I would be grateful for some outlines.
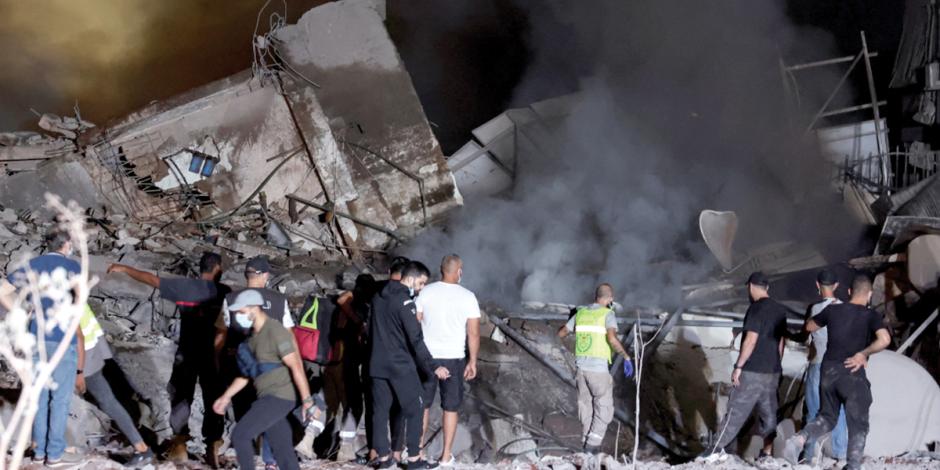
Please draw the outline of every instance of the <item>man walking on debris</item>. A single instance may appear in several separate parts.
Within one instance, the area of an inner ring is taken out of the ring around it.
[[[420,414],[423,408],[421,374],[427,377],[434,375],[442,381],[450,375],[447,368],[436,364],[425,346],[412,295],[423,288],[430,274],[426,266],[417,262],[410,262],[403,271],[401,281],[388,283],[373,299],[370,327],[371,352],[370,359],[370,375],[372,379],[373,417],[373,441],[379,456],[375,464],[380,469],[394,468],[398,464],[391,457],[388,437],[389,413],[393,403],[397,402],[407,426],[407,447],[409,454],[407,465],[409,470],[420,470],[437,468],[425,459],[420,449],[421,429]]]
[[[797,464],[800,452],[807,441],[816,440],[833,429],[836,424],[840,407],[844,407],[848,430],[847,470],[860,469],[869,427],[869,410],[873,399],[865,371],[869,356],[885,349],[890,343],[890,337],[881,315],[868,307],[872,294],[872,284],[868,277],[860,274],[855,277],[850,292],[850,302],[843,304],[831,305],[817,315],[807,320],[805,329],[811,333],[825,327],[828,331],[827,349],[822,361],[821,396],[821,414],[799,433],[787,440],[783,456],[792,464]]]
[[[462,261],[456,254],[444,256],[441,265],[442,280],[424,287],[416,300],[417,314],[422,326],[425,344],[435,361],[449,370],[449,378],[441,380],[431,375],[425,382],[422,446],[426,445],[430,411],[436,391],[440,387],[441,404],[443,411],[442,427],[443,431],[443,450],[439,462],[442,467],[452,467],[455,462],[452,450],[458,422],[458,412],[463,400],[464,380],[473,380],[477,374],[477,357],[480,341],[479,333],[480,315],[479,304],[474,293],[458,284],[462,277]]]
[[[144,441],[128,412],[118,400],[104,375],[103,371],[107,360],[113,358],[111,350],[104,335],[103,331],[90,306],[86,305],[84,313],[80,320],[80,326],[82,330],[84,339],[85,357],[83,372],[78,374],[78,379],[76,383],[76,390],[80,395],[87,391],[94,399],[98,406],[114,423],[133,447],[135,452],[125,464],[129,467],[137,468],[150,464],[154,456],[152,451]]]
[[[200,277],[196,279],[188,278],[165,278],[121,264],[112,264],[108,269],[108,273],[124,273],[139,282],[160,290],[161,298],[175,302],[180,316],[179,343],[168,388],[171,401],[170,425],[175,434],[167,457],[178,464],[187,461],[188,423],[197,380],[202,390],[204,409],[209,410],[220,393],[221,382],[215,361],[214,341],[215,337],[215,324],[226,294],[231,290],[219,281],[222,274],[222,257],[215,253],[207,252],[202,255],[199,265]],[[223,426],[223,417],[206,412],[203,419],[202,432],[206,448],[206,463],[213,468],[218,468]]]
[[[617,336],[617,323],[615,314],[611,307],[614,300],[612,285],[604,283],[596,288],[594,303],[585,307],[579,307],[576,312],[558,332],[559,338],[564,338],[573,331],[576,337],[575,349],[577,369],[578,401],[578,412],[582,427],[582,434],[584,450],[589,453],[595,453],[599,451],[608,426],[614,416],[613,391],[613,379],[608,368],[612,360],[612,350],[623,356],[628,377],[632,374],[630,358]]]
[[[806,423],[810,423],[818,416],[820,409],[820,385],[822,360],[827,350],[827,329],[823,327],[811,333],[812,339],[811,359],[807,371],[805,383],[805,398],[807,410]],[[843,303],[834,296],[838,286],[837,278],[832,271],[825,269],[819,272],[816,283],[818,291],[823,299],[810,307],[810,318],[815,317],[830,305],[837,305]],[[847,449],[847,427],[843,407],[840,407],[837,423],[832,432],[832,455],[838,460],[845,460]],[[805,449],[806,460],[815,462],[816,441],[807,441]]]
[[[752,412],[756,407],[759,418],[758,434],[764,441],[761,457],[770,457],[777,423],[778,389],[782,369],[781,365],[786,333],[786,308],[769,297],[769,279],[761,272],[752,273],[747,282],[751,304],[746,313],[743,326],[744,334],[741,344],[741,349],[732,374],[733,389],[730,395],[726,413],[719,427],[716,443],[709,451],[723,453],[725,448],[735,439]]]
[[[251,259],[247,262],[245,270],[246,288],[234,291],[225,296],[222,310],[215,323],[216,332],[214,345],[222,383],[230,383],[239,376],[236,354],[239,345],[248,338],[250,331],[232,323],[228,309],[239,293],[249,289],[259,293],[265,302],[261,307],[267,317],[277,320],[289,331],[295,326],[289,307],[287,297],[279,292],[266,288],[270,279],[271,267],[267,258],[260,256]],[[248,411],[255,399],[255,391],[250,384],[232,398],[232,404],[236,423]],[[275,467],[274,456],[268,441],[263,439],[262,458],[267,468]]]
[[[70,404],[77,376],[84,364],[84,339],[79,327],[60,361],[52,372],[51,381],[55,386],[44,386],[39,397],[38,405],[32,428],[33,463],[44,463],[49,467],[73,465],[81,462],[82,456],[66,452],[66,430]],[[45,241],[48,253],[29,260],[26,267],[18,269],[7,276],[0,285],[0,303],[7,311],[12,310],[17,290],[29,289],[29,281],[26,276],[27,270],[34,272],[37,276],[44,275],[48,276],[58,272],[66,275],[69,279],[80,274],[81,265],[69,257],[73,249],[70,235],[67,231],[56,229],[47,234]],[[32,316],[29,323],[29,332],[38,341],[44,341],[47,354],[52,354],[64,339],[66,332],[59,324],[40,335],[36,315],[51,319],[58,305],[51,297],[44,296],[38,301],[41,311]],[[61,302],[65,304],[73,300],[68,294]]]
[[[353,290],[345,292],[336,299],[341,314],[336,323],[339,340],[343,342],[342,374],[344,394],[343,401],[343,415],[341,419],[340,440],[340,447],[337,457],[338,461],[350,461],[356,458],[356,449],[355,442],[360,422],[365,415],[365,399],[367,395],[364,388],[368,382],[367,378],[368,346],[366,340],[367,333],[366,329],[370,313],[371,301],[376,289],[376,281],[371,274],[361,274],[357,276]]]
[[[300,356],[292,334],[278,320],[267,316],[262,308],[266,301],[260,293],[253,289],[246,289],[237,295],[229,307],[235,323],[251,332],[250,336],[238,349],[239,375],[214,403],[211,409],[218,415],[223,415],[232,398],[252,382],[257,395],[249,409],[233,429],[231,440],[236,452],[240,470],[255,469],[254,441],[262,434],[271,447],[278,467],[282,470],[299,470],[299,462],[293,447],[291,427],[287,418],[298,405],[298,392],[300,397],[302,419],[306,420],[314,405],[315,398],[311,394]]]

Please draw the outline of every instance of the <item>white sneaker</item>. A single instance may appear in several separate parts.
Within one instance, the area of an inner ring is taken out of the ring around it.
[[[455,457],[452,455],[450,459],[446,460],[447,461],[442,460],[439,462],[439,466],[443,468],[452,468],[455,466],[456,462]]]

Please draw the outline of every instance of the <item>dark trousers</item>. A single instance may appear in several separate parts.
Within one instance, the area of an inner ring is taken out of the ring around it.
[[[724,449],[735,439],[752,412],[756,409],[758,413],[759,423],[758,435],[766,440],[776,432],[778,400],[777,395],[780,377],[780,373],[762,373],[743,371],[740,378],[740,385],[733,389],[729,398],[728,409],[718,429],[717,449]]]
[[[861,467],[869,426],[869,410],[872,403],[870,384],[863,368],[853,374],[840,363],[823,363],[821,383],[821,403],[820,414],[800,433],[807,441],[816,440],[832,430],[837,423],[840,407],[844,407],[848,430],[847,469],[857,469]]]
[[[415,456],[419,452],[422,427],[423,400],[422,395],[423,389],[417,374],[408,374],[387,378],[372,378],[373,415],[372,430],[373,443],[379,456],[384,457],[390,453],[389,432],[389,415],[393,405],[397,403],[401,411],[399,415],[406,424],[406,443],[410,454]]]
[[[297,456],[293,448],[292,431],[288,420],[288,416],[296,406],[295,402],[271,396],[262,396],[257,399],[245,415],[239,420],[234,429],[231,436],[232,444],[236,451],[237,459],[240,469],[244,470],[248,469],[255,470],[255,452],[254,441],[259,435],[264,434],[264,440],[270,444],[279,470],[299,470],[299,464]]]
[[[365,403],[367,377],[363,377],[363,373],[366,372],[364,365],[364,356],[359,349],[354,350],[350,348],[345,351],[343,362],[343,377],[345,396],[345,404],[342,419],[343,424],[341,437],[348,439],[354,438],[360,421],[364,417]],[[362,348],[358,343],[352,343],[354,348]]]
[[[86,382],[87,391],[94,399],[100,409],[108,416],[112,419],[118,428],[125,436],[132,445],[141,444],[143,440],[132,419],[127,411],[118,400],[109,384],[105,378],[102,370],[87,377]]]
[[[214,364],[214,353],[211,349],[199,350],[191,347],[181,338],[180,347],[177,352],[168,388],[171,404],[170,425],[175,435],[187,435],[189,419],[197,381],[200,385],[205,413],[203,418],[202,431],[203,439],[207,444],[222,438],[224,427],[224,418],[211,411],[213,403],[221,394],[220,388],[226,386],[221,383],[221,378]]]

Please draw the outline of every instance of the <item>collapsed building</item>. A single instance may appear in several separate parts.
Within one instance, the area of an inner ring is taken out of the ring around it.
[[[166,385],[173,360],[178,323],[172,303],[160,300],[153,290],[104,271],[115,260],[161,273],[189,275],[198,252],[212,250],[224,252],[230,267],[223,281],[240,285],[239,268],[250,256],[265,255],[281,270],[274,283],[297,304],[307,295],[347,289],[357,272],[380,272],[385,254],[463,204],[463,199],[497,196],[513,185],[519,152],[544,152],[579,95],[565,96],[506,111],[473,131],[473,140],[446,159],[435,138],[409,76],[383,24],[384,5],[382,1],[346,0],[316,7],[290,26],[275,18],[271,31],[255,38],[253,69],[149,106],[112,123],[97,126],[76,117],[43,116],[39,124],[46,134],[12,133],[0,135],[0,161],[6,174],[0,180],[0,257],[7,270],[40,250],[39,234],[52,223],[36,204],[44,192],[56,193],[85,207],[91,233],[92,271],[99,279],[90,299],[115,349],[116,359],[141,405],[140,421],[157,441],[169,437]],[[868,454],[876,458],[924,451],[940,439],[940,396],[935,319],[939,222],[936,167],[920,172],[898,164],[885,165],[884,127],[876,120],[818,131],[820,141],[831,150],[845,144],[852,155],[831,151],[839,175],[835,187],[863,222],[882,230],[873,256],[852,260],[850,266],[877,270],[880,301],[895,329],[897,351],[873,357],[870,372],[875,400]],[[618,312],[627,344],[642,337],[651,371],[641,385],[618,379],[618,425],[608,433],[605,446],[624,455],[634,442],[635,406],[630,398],[640,393],[641,457],[685,461],[702,451],[726,406],[746,303],[740,287],[748,272],[762,269],[782,285],[805,282],[809,273],[832,262],[810,247],[784,241],[744,252],[735,252],[736,214],[704,210],[699,220],[703,241],[715,256],[718,268],[699,284],[686,286],[681,306],[673,310],[622,308]],[[480,356],[480,380],[472,384],[454,450],[464,462],[530,461],[579,449],[571,348],[554,339],[555,328],[567,319],[573,306],[546,299],[517,305],[486,304]],[[807,349],[791,343],[784,359],[779,440],[791,435],[802,416],[802,389]],[[90,404],[76,399],[70,426],[72,443],[95,447],[109,436],[106,418]],[[801,328],[806,297],[789,299],[791,329]],[[745,455],[757,455],[757,442],[740,442]],[[442,443],[436,432],[427,450],[433,455]],[[871,181],[899,181],[891,191]],[[202,414],[198,398],[193,420]],[[874,148],[875,159],[859,148]]]

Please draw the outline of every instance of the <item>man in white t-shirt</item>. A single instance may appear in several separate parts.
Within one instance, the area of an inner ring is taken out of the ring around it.
[[[473,380],[477,373],[476,363],[479,346],[479,334],[480,310],[476,297],[471,291],[459,285],[462,275],[462,262],[458,255],[444,256],[441,265],[442,280],[431,284],[422,289],[416,300],[418,318],[421,322],[425,344],[436,362],[449,370],[451,376],[443,381],[431,376],[425,384],[424,407],[424,438],[427,434],[430,407],[439,386],[443,413],[444,446],[440,460],[441,467],[454,466],[452,447],[457,428],[458,414],[463,398],[464,380]],[[422,439],[422,445],[428,444]]]

